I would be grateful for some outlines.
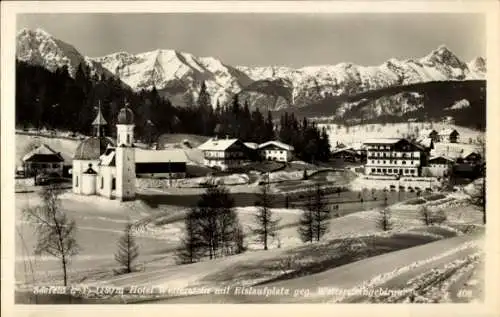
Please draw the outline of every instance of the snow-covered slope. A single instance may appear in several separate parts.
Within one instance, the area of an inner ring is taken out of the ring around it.
[[[115,75],[135,90],[156,88],[163,95],[169,97],[173,104],[178,106],[192,105],[197,98],[201,85],[205,80],[214,108],[217,102],[224,103],[230,100],[234,94],[240,93],[243,100],[249,102],[250,106],[274,110],[292,107],[303,107],[328,97],[357,93],[395,86],[434,81],[452,81],[485,78],[486,62],[484,58],[479,57],[468,63],[461,61],[456,55],[443,45],[439,47],[420,59],[398,60],[393,58],[378,66],[361,66],[350,63],[342,63],[335,65],[309,66],[297,69],[279,66],[252,67],[240,66],[231,66],[213,57],[196,57],[191,54],[172,50],[163,49],[137,54],[122,52],[115,53],[101,57],[91,58],[84,57],[72,46],[56,39],[42,30],[32,31],[25,29],[19,32],[17,55],[21,60],[39,64],[51,69],[65,65],[70,66],[70,73],[74,72],[76,65],[83,60],[94,69],[99,69],[101,65],[110,73]]]

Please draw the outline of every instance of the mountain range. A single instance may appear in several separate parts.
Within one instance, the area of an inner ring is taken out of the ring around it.
[[[363,66],[347,63],[296,68],[277,66],[256,67],[238,66],[231,66],[213,57],[197,57],[189,53],[163,49],[136,54],[120,52],[100,57],[88,57],[81,54],[75,47],[58,39],[41,29],[23,29],[17,33],[16,58],[29,63],[43,66],[50,70],[67,65],[70,74],[74,75],[79,64],[83,62],[97,75],[115,76],[135,91],[156,88],[161,95],[169,98],[174,105],[183,106],[195,104],[203,80],[205,83],[214,107],[219,101],[222,105],[230,100],[237,93],[241,101],[248,102],[250,106],[266,110],[291,110],[307,107],[340,96],[350,96],[386,88],[431,82],[484,80],[486,72],[486,60],[482,56],[467,62],[462,61],[443,44],[424,57],[404,60],[392,58],[378,66]],[[410,94],[404,98],[419,100],[415,96]],[[337,115],[343,115],[336,110]],[[442,105],[448,107],[453,105]]]

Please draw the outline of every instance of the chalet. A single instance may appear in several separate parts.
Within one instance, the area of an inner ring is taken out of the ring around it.
[[[262,158],[268,160],[273,160],[283,162],[287,162],[292,159],[294,147],[290,145],[277,141],[269,141],[259,145],[259,151]]]
[[[426,164],[426,150],[421,146],[405,139],[397,138],[382,138],[380,139],[371,139],[364,142],[367,149],[367,161],[365,165],[365,173],[368,175],[392,175],[415,176],[420,176],[421,166]]]
[[[237,139],[231,139],[227,138],[225,139],[211,138],[197,148],[202,151],[204,159],[203,160],[205,166],[218,168],[222,170],[230,169],[238,166],[248,160],[249,148],[244,143]]]
[[[448,157],[444,156],[437,156],[435,157],[431,157],[428,161],[428,169],[432,177],[433,176],[438,177],[447,176],[451,173],[453,168],[454,160]]]
[[[354,163],[359,161],[361,157],[362,156],[358,154],[352,149],[346,148],[342,148],[344,149],[339,149],[332,152],[331,154],[331,158],[337,161],[348,162]]]
[[[462,159],[464,163],[472,164],[476,164],[480,163],[482,159],[481,154],[476,151],[468,151],[462,154]]]
[[[439,140],[442,142],[457,143],[459,135],[459,133],[454,129],[448,128],[450,129],[444,129],[439,132]]]
[[[439,142],[439,135],[437,131],[433,129],[424,129],[420,131],[419,135],[419,139],[422,139],[429,138],[434,142]]]
[[[63,171],[64,159],[60,152],[57,152],[48,146],[43,144],[25,154],[22,159],[24,171],[24,176],[35,176],[40,174],[55,175],[62,177],[63,175]]]
[[[183,149],[150,150],[135,148],[135,169],[136,177],[140,178],[142,177],[165,178],[171,179],[184,178],[186,175],[186,166],[188,159]]]

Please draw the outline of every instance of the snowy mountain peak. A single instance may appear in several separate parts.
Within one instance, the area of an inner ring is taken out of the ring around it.
[[[476,79],[485,79],[486,63],[483,58],[477,58],[467,64],[462,61],[443,44],[422,58],[400,60],[393,58],[378,66],[361,66],[348,62],[331,65],[306,66],[301,68],[294,68],[283,66],[263,66],[255,67],[239,66],[233,67],[214,57],[197,57],[189,53],[168,49],[161,49],[135,54],[121,51],[97,58],[84,57],[72,46],[57,39],[41,29],[34,30],[24,29],[17,34],[17,59],[44,66],[52,71],[67,64],[70,74],[74,74],[79,64],[84,61],[93,71],[112,73],[134,90],[151,89],[155,87],[164,96],[168,97],[173,104],[180,106],[194,104],[197,98],[202,81],[206,83],[207,91],[211,97],[214,107],[218,100],[223,104],[238,94],[252,106],[270,109],[279,109],[283,107],[302,107],[318,101],[328,96],[348,95],[395,86],[434,81],[442,81]]]
[[[95,73],[99,75],[110,73],[100,65],[91,59],[81,55],[77,49],[71,45],[56,38],[44,30],[39,28],[33,30],[25,28],[18,32],[16,38],[17,42],[16,51],[16,59],[32,64],[42,66],[52,71],[66,66],[70,75],[74,76],[79,65],[83,63],[89,67],[93,75]]]
[[[433,65],[438,64],[445,64],[457,68],[462,68],[466,67],[465,63],[460,60],[453,52],[444,45],[441,45],[419,61],[423,62],[421,63]]]
[[[468,64],[469,69],[474,72],[486,73],[486,62],[485,58],[481,57],[476,57],[475,59],[471,60]]]

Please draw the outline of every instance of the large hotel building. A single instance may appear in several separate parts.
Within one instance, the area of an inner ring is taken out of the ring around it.
[[[421,176],[421,167],[426,165],[426,161],[427,157],[425,149],[421,146],[404,139],[398,138],[385,138],[383,139],[371,139],[364,142],[365,147],[367,151],[367,162],[365,166],[365,175],[390,175],[413,176]]]

